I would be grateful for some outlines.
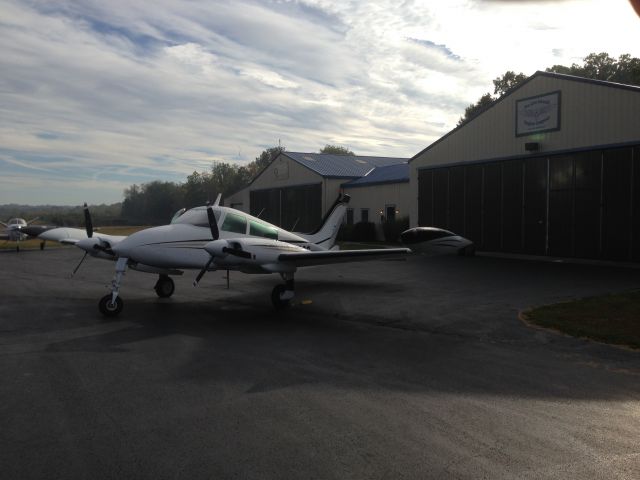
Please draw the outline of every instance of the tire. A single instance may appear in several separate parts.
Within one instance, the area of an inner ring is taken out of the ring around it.
[[[290,307],[290,300],[281,300],[280,295],[286,290],[284,285],[280,284],[275,286],[272,291],[271,297],[272,303],[275,309],[279,310]]]
[[[108,294],[101,298],[99,302],[99,309],[101,313],[105,316],[110,317],[114,317],[120,314],[123,308],[123,301],[119,295],[116,299],[115,304],[112,303],[112,294]]]
[[[154,289],[158,297],[163,298],[168,298],[172,296],[175,290],[175,286],[174,282],[170,277],[165,275],[161,275],[155,285]]]

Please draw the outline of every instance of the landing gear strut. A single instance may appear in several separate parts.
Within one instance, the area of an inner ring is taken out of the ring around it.
[[[274,306],[277,310],[286,308],[290,306],[290,300],[295,296],[294,287],[294,277],[293,273],[283,273],[281,275],[286,284],[277,285],[272,289],[271,299]]]
[[[164,274],[160,274],[158,280],[155,284],[154,289],[159,298],[167,298],[171,297],[175,290],[175,285],[172,279],[168,275]]]
[[[126,258],[119,258],[116,263],[116,269],[114,277],[112,281],[112,290],[111,294],[106,295],[100,299],[98,307],[100,312],[107,317],[115,317],[123,310],[123,300],[118,296],[120,284],[127,267],[128,259]]]

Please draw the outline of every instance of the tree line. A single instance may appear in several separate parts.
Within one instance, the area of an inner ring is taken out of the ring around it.
[[[166,224],[176,211],[182,208],[189,208],[215,201],[218,194],[222,195],[223,200],[246,186],[282,152],[287,150],[284,146],[277,146],[265,150],[248,165],[242,166],[221,162],[214,162],[210,171],[199,172],[195,171],[182,183],[155,181],[140,185],[133,185],[125,190],[122,205],[121,216],[123,223],[134,225],[145,224]],[[342,146],[326,144],[319,153],[342,155],[356,155],[350,150]]]

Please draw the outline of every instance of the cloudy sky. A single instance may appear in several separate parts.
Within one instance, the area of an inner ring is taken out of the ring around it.
[[[182,182],[190,172],[207,170],[214,161],[249,163],[264,149],[281,143],[290,151],[314,152],[328,143],[343,145],[362,155],[410,157],[454,127],[467,105],[493,88],[491,80],[509,69],[529,74],[555,64],[580,63],[588,53],[605,51],[616,57],[624,52],[640,58],[640,20],[627,0],[302,0],[156,1],[108,0],[0,0],[0,203],[52,204],[109,203],[120,201],[125,187],[158,179]]]

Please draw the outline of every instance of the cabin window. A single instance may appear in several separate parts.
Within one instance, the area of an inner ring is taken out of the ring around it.
[[[229,232],[245,234],[246,230],[247,222],[244,216],[232,213],[227,213],[221,229]]]
[[[254,221],[250,221],[250,232],[249,230],[250,235],[263,237],[277,240],[278,236],[278,232],[276,228]]]

